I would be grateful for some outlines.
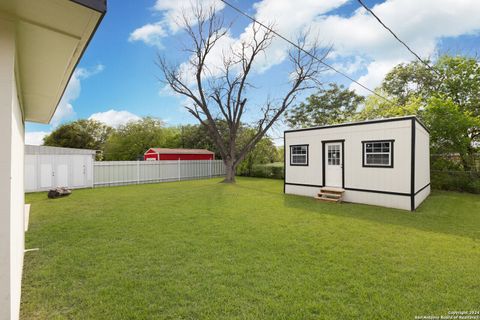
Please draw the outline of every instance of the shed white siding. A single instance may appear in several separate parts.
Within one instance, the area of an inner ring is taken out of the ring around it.
[[[430,156],[429,137],[429,133],[422,126],[417,124],[416,126],[415,143],[415,208],[417,208],[425,199],[430,193]]]
[[[95,150],[90,150],[41,146],[33,146],[27,145],[25,148],[25,192],[31,192],[44,191],[58,186],[72,188],[89,188],[93,187],[93,167],[95,154]]]
[[[416,169],[414,177],[415,181],[415,192],[430,183],[429,164],[429,151],[428,133],[418,122],[414,117],[399,118],[368,122],[289,131],[285,131],[285,192],[308,196],[314,196],[319,192],[319,188],[329,184],[325,182],[323,163],[325,150],[323,144],[332,141],[340,141],[343,145],[343,181],[342,186],[345,190],[344,201],[383,206],[408,210],[412,210],[412,153],[413,149],[412,138],[416,138],[415,149],[415,157]],[[392,167],[368,167],[363,165],[363,141],[391,140],[393,146]],[[290,147],[294,145],[304,145],[308,144],[308,166],[293,166],[290,162]],[[428,194],[429,188],[427,186],[414,202],[415,208]]]

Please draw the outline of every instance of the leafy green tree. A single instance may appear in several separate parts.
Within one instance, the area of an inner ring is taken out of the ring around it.
[[[128,123],[120,127],[111,134],[105,146],[104,153],[105,160],[135,160],[143,156],[146,150],[152,147],[177,147],[171,144],[175,142],[175,135],[178,134],[176,129],[170,128],[165,128],[161,120],[150,117],[145,117],[138,121]]]
[[[215,153],[216,159],[222,159],[219,151],[212,139],[206,127],[199,125],[183,125],[178,128],[178,137],[177,146],[180,148],[203,149],[207,149]],[[219,123],[218,126],[222,126]]]
[[[268,136],[264,136],[257,144],[247,155],[242,162],[238,165],[238,173],[243,174],[250,175],[255,165],[261,164],[265,164],[275,162],[277,154],[277,149],[274,144],[272,140]],[[239,143],[243,144],[247,142],[254,133],[254,130],[251,128],[244,128],[239,138]]]
[[[309,96],[306,101],[288,111],[285,116],[288,124],[293,127],[308,127],[325,125],[346,122],[351,120],[356,113],[357,109],[364,101],[364,97],[358,95],[353,91],[333,83],[330,83],[328,89],[322,89],[316,94]]]
[[[276,148],[276,153],[275,157],[274,162],[284,162],[284,146],[280,146]]]
[[[436,89],[437,94],[448,97],[459,107],[460,111],[471,113],[471,116],[480,117],[480,66],[479,61],[475,58],[471,58],[459,56],[442,56],[435,65],[436,69],[440,72],[441,76],[439,80],[439,84]]]
[[[469,134],[470,128],[475,127],[480,127],[480,118],[475,116],[470,112],[463,112],[459,106],[453,102],[451,98],[432,97],[428,102],[428,104],[424,111],[423,118],[430,130],[431,150],[433,154],[440,154],[459,153],[464,170],[469,171],[474,160],[470,157],[474,152]]]
[[[472,57],[443,55],[435,63],[433,67],[437,72],[433,72],[419,62],[414,62],[407,64],[400,64],[387,74],[382,84],[382,90],[389,96],[395,98],[398,105],[403,107],[411,97],[420,97],[422,106],[426,106],[430,98],[435,97],[448,97],[454,104],[458,106],[459,110],[467,115],[475,117],[480,117],[480,64],[478,60]],[[480,140],[480,127],[474,126],[468,129],[468,135],[471,142]]]
[[[390,97],[390,102],[376,95],[372,94],[366,98],[364,108],[357,113],[353,118],[357,121],[371,120],[376,119],[413,115],[420,115],[422,106],[421,99],[411,95],[408,100],[403,105],[399,103],[397,98]],[[377,88],[376,92],[382,96],[386,96],[386,93]]]
[[[64,124],[55,129],[52,133],[45,137],[43,143],[46,146],[50,146],[85,149],[103,150],[106,142],[112,131],[112,128],[100,122],[93,120],[82,119],[70,123]]]
[[[405,105],[413,97],[417,98],[420,97],[425,102],[429,99],[433,92],[437,91],[438,83],[438,75],[427,67],[422,63],[418,61],[407,63],[402,63],[394,67],[385,77],[381,86],[381,91],[382,95],[394,98],[396,103],[400,106]]]

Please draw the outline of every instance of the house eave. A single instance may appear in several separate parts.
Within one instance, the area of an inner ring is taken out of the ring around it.
[[[106,2],[102,0],[4,0],[0,5],[0,17],[7,18],[15,22],[16,44],[16,69],[17,85],[19,98],[24,115],[24,120],[41,123],[49,123],[59,105],[74,71],[103,18],[106,11]]]

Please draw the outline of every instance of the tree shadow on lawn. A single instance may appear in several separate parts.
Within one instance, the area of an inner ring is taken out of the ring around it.
[[[402,226],[430,232],[441,233],[471,238],[475,240],[480,240],[480,196],[471,194],[439,191],[433,191],[431,195],[425,200],[415,212],[401,210],[360,204],[346,203],[323,203],[311,198],[301,196],[289,195],[284,195],[284,203],[285,207],[298,209],[318,214],[326,214],[370,221],[383,224],[389,224]]]

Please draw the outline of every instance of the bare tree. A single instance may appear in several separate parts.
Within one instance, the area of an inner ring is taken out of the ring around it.
[[[222,66],[214,68],[207,63],[207,57],[212,54],[212,49],[219,45],[220,40],[226,36],[228,31],[222,18],[211,8],[207,10],[198,5],[193,11],[183,15],[182,25],[192,43],[185,50],[191,54],[188,67],[172,65],[159,53],[157,63],[162,73],[161,80],[175,92],[188,98],[191,104],[185,107],[208,131],[219,150],[226,167],[226,177],[224,182],[235,182],[236,167],[264,136],[273,125],[294,102],[300,92],[318,85],[317,77],[324,69],[320,61],[314,58],[325,59],[328,49],[319,49],[316,44],[308,44],[306,35],[300,36],[297,41],[298,46],[291,49],[288,56],[293,68],[289,80],[289,87],[281,98],[267,100],[258,112],[258,120],[250,125],[255,129],[255,134],[245,143],[240,146],[237,139],[247,107],[247,90],[252,87],[250,80],[254,63],[260,56],[265,54],[275,36],[272,28],[266,28],[254,23],[250,25],[250,39],[239,42],[222,55]],[[220,130],[218,121],[224,121],[227,125],[227,134]],[[193,73],[193,80],[189,78],[188,72]]]

